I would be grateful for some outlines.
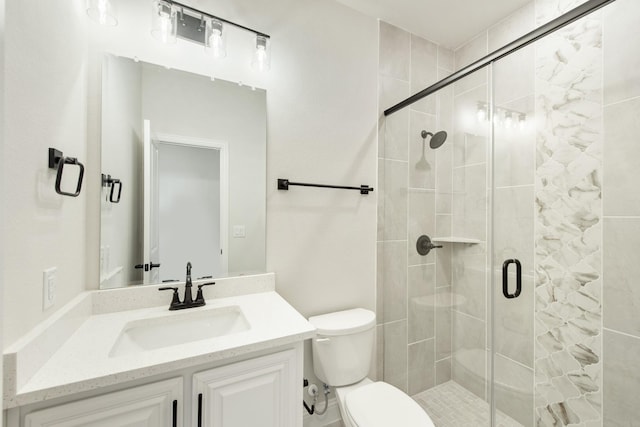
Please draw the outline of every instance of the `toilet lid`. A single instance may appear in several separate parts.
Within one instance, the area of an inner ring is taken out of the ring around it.
[[[357,389],[347,394],[345,400],[346,411],[357,427],[387,427],[392,426],[415,427],[434,427],[433,423],[424,410],[410,397],[392,385],[382,382],[376,382]]]

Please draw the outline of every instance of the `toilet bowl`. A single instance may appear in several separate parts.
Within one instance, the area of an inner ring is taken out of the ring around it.
[[[359,308],[311,317],[308,321],[317,328],[317,336],[312,341],[314,368],[316,376],[326,384],[334,388],[345,427],[387,427],[392,426],[415,427],[432,427],[433,423],[424,410],[406,394],[394,386],[380,381],[375,382],[366,377],[370,367],[373,353],[375,326],[375,313]]]

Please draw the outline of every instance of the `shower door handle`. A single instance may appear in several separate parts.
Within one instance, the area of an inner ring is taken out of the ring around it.
[[[510,299],[517,298],[521,294],[522,286],[522,276],[521,271],[522,269],[520,261],[516,259],[509,259],[504,261],[502,269],[502,289],[504,297]],[[512,294],[509,293],[509,286],[508,273],[509,265],[513,263],[516,265],[516,291]]]

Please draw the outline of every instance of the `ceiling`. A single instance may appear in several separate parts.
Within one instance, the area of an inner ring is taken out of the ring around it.
[[[482,31],[526,4],[531,0],[359,0],[336,0],[341,3],[365,14],[385,21],[443,46],[454,49],[459,47]]]

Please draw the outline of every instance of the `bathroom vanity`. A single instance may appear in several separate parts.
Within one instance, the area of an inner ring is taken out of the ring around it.
[[[315,336],[315,329],[274,291],[274,275],[259,275],[219,280],[217,285],[205,290],[207,306],[169,312],[169,295],[157,291],[157,286],[86,292],[5,352],[4,406],[9,427],[65,426],[146,425],[173,427],[190,426],[301,426],[303,340]]]

